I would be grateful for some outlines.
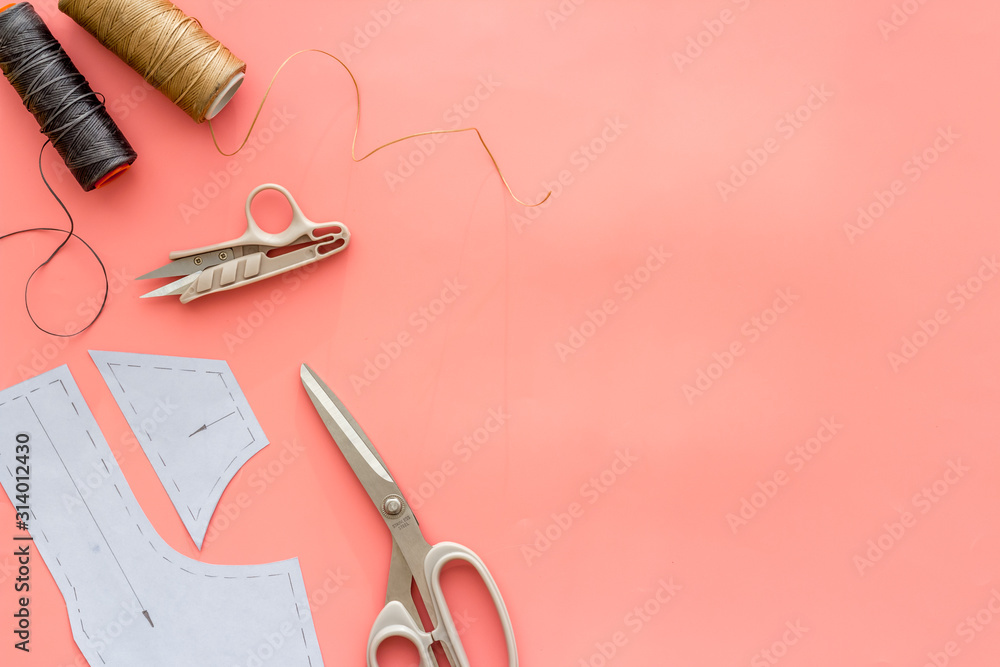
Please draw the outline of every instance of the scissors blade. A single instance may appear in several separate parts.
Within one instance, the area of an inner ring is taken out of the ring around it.
[[[424,561],[431,547],[423,537],[411,508],[405,504],[398,513],[390,516],[383,505],[388,496],[394,495],[404,502],[402,493],[387,470],[383,461],[358,424],[331,390],[306,364],[302,364],[300,371],[301,380],[321,418],[382,516],[393,537],[393,554],[387,598],[400,600],[419,625],[420,619],[410,594],[410,581],[415,582],[433,627],[437,627],[438,610],[434,608],[424,568]]]
[[[183,277],[166,285],[154,290],[140,296],[140,298],[156,297],[176,295],[179,295],[186,291],[187,287],[198,279],[202,272],[200,270],[194,273]]]
[[[377,504],[376,495],[380,498],[386,491],[385,482],[396,488],[390,492],[400,493],[380,456],[361,428],[332,391],[306,364],[302,364],[300,371],[301,380],[310,398],[332,436],[359,479]]]
[[[229,247],[180,258],[143,275],[136,280],[185,276],[222,263],[234,258],[234,247]],[[226,259],[219,258],[221,253]]]

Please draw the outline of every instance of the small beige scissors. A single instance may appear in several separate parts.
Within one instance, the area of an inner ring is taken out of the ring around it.
[[[348,246],[350,234],[346,226],[339,222],[317,223],[307,219],[288,190],[277,184],[263,184],[253,189],[248,196],[245,209],[247,224],[247,231],[237,239],[191,250],[170,252],[170,263],[137,278],[142,279],[184,276],[178,280],[141,296],[148,297],[179,295],[182,303],[213,293],[234,289],[314,262],[341,251]],[[263,190],[276,190],[286,198],[291,207],[292,217],[288,227],[275,235],[261,230],[251,214],[251,202]]]

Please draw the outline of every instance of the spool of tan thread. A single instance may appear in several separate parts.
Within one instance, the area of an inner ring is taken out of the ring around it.
[[[220,42],[207,33],[196,19],[188,16],[168,0],[60,0],[58,7],[199,123],[214,116],[228,103],[242,82],[247,66]]]

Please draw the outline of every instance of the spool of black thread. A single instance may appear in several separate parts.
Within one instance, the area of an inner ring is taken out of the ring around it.
[[[89,191],[106,184],[129,168],[137,155],[108,113],[103,102],[91,88],[31,5],[23,2],[0,8],[0,68],[20,96],[25,106],[34,116],[42,131],[49,139],[83,189]]]

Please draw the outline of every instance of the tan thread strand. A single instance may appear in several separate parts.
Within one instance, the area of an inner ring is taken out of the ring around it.
[[[221,43],[206,32],[197,19],[186,15],[167,0],[60,0],[59,8],[87,30],[195,120],[201,123],[216,94],[238,73],[247,67]],[[230,156],[239,152],[247,143],[278,74],[294,57],[307,52],[316,52],[334,59],[348,72],[355,90],[356,114],[351,156],[353,161],[360,162],[382,149],[405,140],[427,135],[475,132],[505,187],[515,201],[527,207],[539,206],[551,196],[550,190],[540,202],[528,204],[514,194],[479,129],[474,127],[418,132],[384,143],[358,159],[356,149],[361,117],[359,85],[350,68],[337,56],[319,49],[305,49],[292,54],[279,67],[272,78],[243,140],[235,151],[227,153],[220,148],[210,120],[209,126],[215,148],[222,154]]]
[[[208,123],[213,142],[218,152],[225,156],[235,155],[244,148],[260,116],[262,109],[281,70],[296,56],[309,52],[316,52],[327,56],[337,61],[347,72],[354,86],[356,101],[356,113],[354,133],[351,148],[351,157],[354,162],[360,162],[382,149],[405,140],[428,135],[467,132],[475,132],[507,191],[516,202],[526,207],[536,207],[548,200],[552,193],[550,190],[541,200],[534,204],[528,204],[517,197],[504,176],[493,154],[490,150],[478,128],[470,127],[445,130],[431,130],[410,134],[390,141],[378,146],[360,158],[356,157],[356,144],[360,127],[361,113],[360,91],[356,78],[348,66],[339,57],[320,49],[303,49],[292,54],[278,67],[269,83],[245,136],[241,143],[234,151],[227,153],[221,149],[214,131],[214,127],[210,119]]]
[[[190,17],[167,0],[60,0],[58,8],[73,19],[195,120],[201,123],[219,91],[240,72],[245,72],[246,65],[221,43],[206,32],[197,19]]]

